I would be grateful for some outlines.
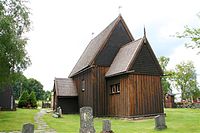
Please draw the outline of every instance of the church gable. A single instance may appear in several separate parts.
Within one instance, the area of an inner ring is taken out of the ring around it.
[[[105,45],[103,49],[97,56],[95,62],[96,65],[103,66],[110,66],[113,60],[117,54],[120,48],[124,45],[132,41],[133,41],[133,39],[124,22],[121,22],[124,20],[120,20],[114,29]]]
[[[142,74],[155,75],[162,75],[163,73],[158,62],[156,57],[153,52],[150,46],[147,41],[147,43],[144,43],[142,47],[141,46],[141,50],[138,53],[137,57],[135,59],[131,68],[131,70],[134,70],[134,73]]]
[[[134,40],[123,19],[121,15],[120,15],[109,25],[100,33],[94,38],[92,39],[81,56],[71,72],[69,76],[70,77],[72,77],[88,68],[94,64],[101,66],[109,66],[120,48],[122,45],[133,40]]]

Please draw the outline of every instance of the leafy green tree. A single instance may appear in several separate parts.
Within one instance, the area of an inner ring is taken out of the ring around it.
[[[31,107],[36,108],[37,106],[37,102],[35,94],[36,93],[32,91],[29,96],[29,97],[28,101]]]
[[[18,106],[20,108],[27,107],[29,103],[28,101],[29,97],[29,95],[27,91],[24,91],[19,99]]]
[[[32,78],[28,79],[22,74],[20,73],[18,73],[18,78],[15,79],[12,85],[13,85],[13,90],[15,99],[19,99],[20,96],[23,91],[27,91],[30,94],[33,90],[35,93],[37,101],[38,100],[44,100],[45,91],[43,90],[43,86],[40,82],[35,79]]]
[[[27,38],[25,37],[25,33],[27,33],[30,29],[30,22],[31,22],[29,18],[30,13],[28,8],[26,7],[25,2],[24,0],[1,0],[0,3],[0,85],[2,86],[7,84],[11,84],[12,78],[13,78],[13,74],[17,72],[21,72],[27,68],[31,63],[30,59],[25,48],[25,47],[27,43]]]
[[[47,101],[51,101],[51,92],[49,91],[45,91],[44,96],[44,100]]]
[[[176,65],[174,79],[175,87],[179,90],[181,90],[181,96],[182,100],[193,100],[195,96],[196,97],[199,96],[199,89],[197,85],[198,85],[197,80],[197,76],[195,68],[192,62],[190,61],[186,62],[181,62],[180,64]]]
[[[186,25],[185,28],[184,32],[183,33],[179,33],[179,32],[175,35],[179,38],[186,38],[190,40],[191,41],[185,44],[185,45],[187,48],[198,49],[199,52],[197,53],[200,53],[200,27],[192,28]],[[200,13],[197,15],[200,20]]]
[[[36,99],[39,100],[44,100],[44,95],[45,91],[43,89],[43,85],[38,81],[35,79],[32,78],[28,79],[28,89],[27,87],[28,92],[34,91],[36,96]]]
[[[15,99],[19,99],[20,95],[21,97],[22,92],[26,90],[27,92],[27,89],[26,89],[28,85],[28,79],[21,73],[16,73],[14,74],[18,77],[16,78],[12,81],[13,94],[15,98]]]
[[[162,82],[163,90],[164,95],[168,93],[170,90],[171,92],[171,87],[170,82],[172,79],[173,73],[172,75],[173,72],[169,70],[167,70],[167,66],[170,60],[169,58],[162,56],[158,58],[159,63],[164,73],[164,77],[163,75],[161,81]]]

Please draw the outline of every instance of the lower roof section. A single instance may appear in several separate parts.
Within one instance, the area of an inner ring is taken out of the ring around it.
[[[72,79],[70,78],[55,78],[54,83],[54,87],[53,91],[57,93],[55,94],[58,96],[78,96],[77,90],[75,85]]]

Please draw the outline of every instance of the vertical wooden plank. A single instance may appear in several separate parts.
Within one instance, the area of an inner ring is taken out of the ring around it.
[[[143,98],[144,104],[144,114],[147,114],[147,102],[146,97],[147,97],[146,93],[147,93],[146,86],[146,82],[145,78],[146,80],[146,75],[143,75],[143,87],[144,95],[143,96],[144,100]]]
[[[126,96],[127,102],[127,116],[131,115],[130,114],[130,100],[129,99],[130,95],[129,84],[128,80],[128,76],[126,76],[126,84],[127,92]]]
[[[150,90],[149,86],[150,86],[149,80],[149,76],[146,76],[146,82],[147,96],[147,112],[149,115],[150,111]]]
[[[123,80],[121,78],[120,80],[122,87],[121,99],[123,100],[121,100],[122,108],[121,115],[124,115],[125,109],[125,104],[124,99],[125,101],[124,96],[125,90]]]
[[[133,80],[132,78],[133,82],[133,89],[132,87],[133,91],[133,104],[134,102],[133,106],[134,110],[133,111],[133,115],[136,115],[137,113],[137,102],[136,104],[137,100],[136,101],[137,97],[137,92],[136,81],[136,77],[137,76],[133,75],[132,76]]]
[[[133,82],[132,75],[129,75],[128,78],[128,82],[129,88],[128,86],[129,90],[129,115],[130,117],[133,113],[133,84],[132,80]]]
[[[123,78],[122,80],[122,84],[124,89],[123,96],[123,114],[122,115],[124,116],[126,112],[126,105],[125,96],[126,90]]]
[[[126,116],[127,112],[127,101],[126,96],[127,92],[126,81],[123,76],[124,87],[125,91],[124,96],[124,107],[125,105],[124,109],[125,108],[124,112],[124,116]]]
[[[139,75],[137,75],[137,96],[138,110],[138,116],[140,113],[140,90],[139,79]]]
[[[142,114],[146,113],[144,111],[144,88],[143,75],[140,75],[141,81],[140,79],[141,83],[140,81],[141,85],[141,100]]]

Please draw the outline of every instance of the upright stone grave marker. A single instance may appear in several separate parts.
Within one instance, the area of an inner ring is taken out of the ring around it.
[[[57,112],[60,118],[61,116],[62,118],[62,110],[60,106],[57,108]]]
[[[113,133],[111,129],[111,122],[108,120],[103,120],[103,129],[102,133]]]
[[[91,107],[84,107],[80,108],[80,133],[95,133],[95,131],[93,123],[93,112]]]
[[[167,128],[166,124],[165,123],[165,115],[159,115],[155,117],[155,129],[160,130]]]
[[[24,124],[22,129],[22,133],[34,133],[34,125],[30,123],[26,123],[28,124]]]

